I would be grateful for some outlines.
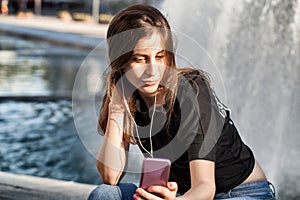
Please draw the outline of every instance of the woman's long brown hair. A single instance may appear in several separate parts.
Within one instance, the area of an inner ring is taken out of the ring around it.
[[[162,38],[166,53],[166,66],[177,73],[170,73],[174,76],[166,75],[163,77],[163,81],[170,83],[167,88],[164,86],[160,85],[160,90],[166,93],[165,100],[167,107],[167,124],[169,126],[174,104],[176,97],[176,91],[178,78],[177,74],[189,71],[188,69],[176,69],[173,42],[173,41],[170,27],[167,20],[160,11],[153,7],[148,5],[133,5],[122,10],[115,16],[109,25],[107,33],[108,55],[110,66],[107,82],[106,91],[103,100],[102,106],[100,111],[98,128],[99,132],[105,133],[108,119],[109,105],[111,100],[112,92],[116,87],[117,83],[126,71],[126,66],[132,55],[133,50],[138,40],[144,37],[151,35],[154,31],[158,31]],[[124,132],[123,136],[125,140],[130,143],[136,143],[133,134],[133,123],[129,115],[126,111],[125,115],[123,128]],[[133,95],[128,102],[131,115],[134,115],[135,111],[135,105],[134,107],[135,98]]]

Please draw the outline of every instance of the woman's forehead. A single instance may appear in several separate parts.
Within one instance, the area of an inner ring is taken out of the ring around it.
[[[164,38],[158,33],[154,33],[150,35],[142,38],[138,40],[136,45],[134,49],[134,53],[141,53],[147,51],[155,51],[159,52],[165,50],[165,43],[162,38]]]

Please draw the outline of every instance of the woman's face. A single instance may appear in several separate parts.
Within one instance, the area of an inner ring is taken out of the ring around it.
[[[130,83],[134,85],[141,93],[151,96],[156,92],[165,72],[166,56],[165,48],[163,44],[161,36],[157,33],[154,33],[151,35],[143,38],[138,41],[133,51],[133,53],[128,65],[129,68],[126,73],[126,76]]]

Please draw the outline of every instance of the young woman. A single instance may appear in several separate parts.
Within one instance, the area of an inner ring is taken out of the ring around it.
[[[97,167],[104,183],[93,190],[89,196],[89,200],[100,199],[229,199],[275,199],[274,191],[256,160],[250,148],[243,143],[230,117],[230,110],[219,101],[209,84],[209,80],[205,72],[191,68],[177,68],[175,64],[174,48],[170,27],[164,16],[156,9],[147,5],[133,5],[119,12],[110,23],[107,34],[108,52],[110,63],[110,70],[107,81],[107,87],[99,117],[99,130],[104,133],[103,142],[99,151],[97,161]],[[168,158],[172,161],[170,177],[167,187],[153,186],[144,191],[131,183],[119,183],[126,169],[129,144],[137,144],[146,157]]]

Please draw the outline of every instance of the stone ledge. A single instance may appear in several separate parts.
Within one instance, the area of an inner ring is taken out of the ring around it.
[[[30,39],[35,40],[39,40],[49,42],[54,44],[86,49],[91,50],[104,40],[106,33],[107,29],[107,25],[88,24],[79,22],[74,22],[66,23],[54,18],[38,16],[36,16],[30,19],[19,19],[13,16],[0,16],[0,33],[11,35],[16,35],[21,37]]]
[[[1,24],[0,33],[19,36],[24,38],[27,39],[43,41],[58,45],[66,46],[85,49],[90,50],[96,47],[97,45],[103,41],[103,39],[99,38],[91,38],[77,34],[67,33],[63,33],[52,31],[33,28],[22,27],[11,25],[5,24]]]
[[[4,172],[0,172],[0,199],[9,200],[56,200],[60,199],[67,200],[86,200],[89,194],[96,185],[83,184],[70,181],[65,181],[39,177],[13,174]]]

